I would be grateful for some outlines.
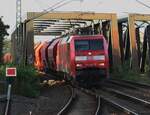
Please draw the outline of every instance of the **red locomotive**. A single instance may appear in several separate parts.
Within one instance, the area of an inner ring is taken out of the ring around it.
[[[52,41],[49,45],[47,52],[47,57],[48,61],[49,69],[59,73],[63,73],[65,77],[65,79],[75,79],[80,82],[87,82],[92,81],[93,83],[101,81],[101,79],[108,78],[109,68],[108,51],[108,47],[107,42],[104,37],[105,36],[99,35],[74,35],[70,36],[67,36],[56,39]]]

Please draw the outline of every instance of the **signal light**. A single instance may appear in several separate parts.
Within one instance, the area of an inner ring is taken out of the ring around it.
[[[105,65],[105,63],[101,63],[98,65],[103,66]]]
[[[82,64],[76,64],[76,67],[82,67]]]

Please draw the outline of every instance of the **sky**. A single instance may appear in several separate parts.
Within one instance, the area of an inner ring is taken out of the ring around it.
[[[140,4],[134,0],[63,0],[66,1],[72,1],[68,4],[63,6],[63,7],[56,9],[56,11],[86,11],[103,13],[107,12],[108,13],[117,13],[118,17],[122,17],[127,16],[127,13],[137,13],[150,14],[150,8],[148,8]],[[15,27],[16,13],[16,0],[0,0],[0,17],[3,16],[2,20],[3,18],[4,23],[10,25],[10,29],[7,31],[11,34]],[[42,11],[62,0],[22,0],[22,17],[24,20],[26,16],[26,12],[34,12]],[[139,0],[141,1],[150,6],[150,0]]]

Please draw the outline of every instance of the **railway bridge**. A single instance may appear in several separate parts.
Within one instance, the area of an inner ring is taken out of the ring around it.
[[[54,36],[61,36],[72,33],[83,34],[103,34],[107,40],[109,44],[109,57],[111,61],[110,65],[112,68],[116,68],[129,61],[131,68],[137,71],[144,71],[146,59],[146,57],[150,58],[146,56],[147,52],[147,43],[150,47],[150,37],[148,33],[150,32],[150,28],[149,23],[150,19],[150,15],[146,14],[130,14],[126,18],[118,19],[117,15],[113,13],[105,13],[83,12],[48,12],[44,13],[38,12],[28,12],[26,20],[19,25],[12,34],[11,36],[12,48],[12,52],[14,60],[17,63],[29,64],[33,64],[34,60],[34,35],[41,35],[46,37],[47,35]],[[141,46],[140,41],[143,41]],[[141,31],[141,30],[143,30],[143,35]],[[150,54],[150,49],[149,52]]]

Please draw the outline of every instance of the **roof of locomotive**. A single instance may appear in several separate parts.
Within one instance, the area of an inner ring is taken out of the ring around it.
[[[99,35],[72,35],[69,37],[105,37],[101,34],[97,34]]]
[[[72,38],[76,38],[75,39],[77,38],[78,39],[82,38],[80,39],[88,39],[92,37],[93,38],[102,38],[103,40],[104,36],[99,34],[100,35],[72,35],[71,34],[70,39],[69,38],[67,42],[70,42]]]
[[[103,38],[105,37],[101,34],[97,34],[99,35],[68,35],[56,38],[59,39],[60,39],[61,44],[68,43],[73,39],[71,38],[77,38],[78,39],[83,38],[83,39],[87,38],[87,39],[91,37],[98,38],[104,39]]]

